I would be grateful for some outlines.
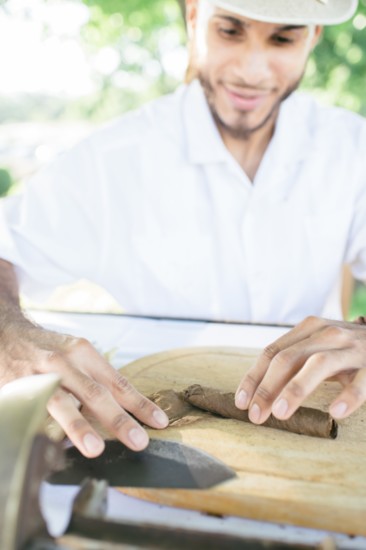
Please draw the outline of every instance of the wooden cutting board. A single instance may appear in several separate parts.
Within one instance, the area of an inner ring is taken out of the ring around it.
[[[179,441],[206,451],[235,469],[239,477],[208,490],[120,489],[131,495],[161,503],[223,515],[231,515],[366,536],[366,408],[364,407],[349,418],[341,422],[337,439],[328,440],[294,434],[237,421],[204,416],[196,423],[178,428],[170,427],[163,431],[149,430],[151,437]],[[226,391],[234,391],[244,373],[253,363],[258,351],[245,348],[212,347],[179,349],[145,357],[123,368],[123,372],[138,389],[147,396],[157,390],[170,388],[180,390],[194,383],[219,388]],[[304,404],[325,410],[339,390],[339,385],[333,381],[322,385]]]

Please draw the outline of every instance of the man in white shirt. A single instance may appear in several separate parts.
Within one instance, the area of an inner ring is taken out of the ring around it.
[[[94,457],[102,451],[103,443],[75,406],[69,392],[88,407],[110,431],[137,451],[147,444],[147,434],[126,412],[155,427],[164,427],[168,421],[162,412],[139,394],[101,358],[88,342],[42,330],[25,319],[18,304],[18,283],[24,292],[37,297],[58,285],[86,277],[106,288],[129,313],[230,320],[297,323],[307,315],[328,315],[340,319],[339,303],[328,302],[345,262],[351,264],[355,277],[366,279],[366,193],[365,178],[366,122],[356,115],[337,109],[321,108],[308,97],[292,93],[300,82],[309,55],[321,33],[321,24],[338,23],[353,15],[357,0],[187,0],[187,18],[192,55],[189,73],[194,81],[180,90],[114,122],[59,158],[27,184],[23,198],[13,197],[2,204],[0,240],[3,342],[1,356],[4,366],[3,382],[29,373],[56,371],[63,376],[63,387],[48,408],[83,453]],[[265,352],[237,392],[237,406],[249,409],[253,422],[262,422],[273,410],[280,418],[291,414],[311,386],[350,367],[359,368],[365,364],[340,360],[337,369],[317,368],[324,345],[322,334],[309,352],[293,345],[328,326],[325,321],[309,319]],[[341,348],[347,331],[351,354],[357,340],[366,348],[366,331],[359,325],[346,326],[333,321],[331,329],[339,338],[328,338],[331,346]],[[353,398],[352,405],[337,416],[349,414],[365,400],[365,367],[360,369],[336,407]],[[276,363],[292,365],[279,375]],[[360,395],[354,400],[351,387]]]

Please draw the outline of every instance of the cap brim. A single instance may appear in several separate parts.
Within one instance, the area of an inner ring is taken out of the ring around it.
[[[358,0],[329,0],[325,1],[317,0],[209,0],[210,3],[227,11],[256,20],[271,23],[281,23],[301,25],[315,24],[326,25],[339,24],[351,18],[354,14],[357,8]]]

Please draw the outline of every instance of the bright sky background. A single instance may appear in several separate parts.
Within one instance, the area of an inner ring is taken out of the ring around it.
[[[62,94],[70,98],[86,95],[94,91],[96,85],[92,77],[93,71],[107,74],[112,73],[119,63],[119,56],[113,48],[105,47],[92,57],[87,58],[78,40],[79,29],[88,21],[89,11],[83,4],[72,0],[54,0],[47,2],[40,0],[8,0],[2,8],[0,2],[0,95],[9,95],[20,92],[29,93]],[[167,28],[162,41],[162,64],[167,72],[179,80],[183,75],[186,62],[186,50],[178,44],[179,38]],[[133,87],[136,75],[119,73],[116,85]],[[155,77],[157,62],[144,66],[144,78]],[[126,50],[125,55],[129,54],[133,59],[134,51],[131,45],[130,52]]]
[[[49,3],[45,3],[39,0],[9,0],[4,7],[0,7],[0,73],[1,77],[0,94],[12,94],[18,92],[32,93],[37,92],[56,94],[63,93],[68,96],[78,96],[86,94],[94,90],[88,63],[82,49],[78,43],[77,36],[78,30],[88,19],[88,11],[86,7],[78,3],[67,0],[56,0]],[[48,27],[49,33],[45,31]]]

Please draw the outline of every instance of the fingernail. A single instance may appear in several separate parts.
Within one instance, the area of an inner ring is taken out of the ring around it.
[[[167,426],[169,423],[169,419],[166,414],[162,411],[158,410],[155,410],[153,413],[153,417],[157,424],[163,428]]]
[[[246,409],[248,406],[248,397],[247,392],[243,391],[245,390],[240,390],[238,394],[236,395],[235,400],[235,405],[240,409]]]
[[[255,423],[259,422],[261,414],[261,410],[257,403],[253,404],[249,411],[249,417],[251,421]]]
[[[330,412],[333,417],[340,418],[344,416],[348,408],[348,407],[347,403],[343,402],[340,402],[330,408]]]
[[[130,430],[128,435],[131,442],[137,449],[142,449],[146,447],[148,443],[148,435],[142,429],[136,428],[134,428]]]
[[[282,398],[279,401],[275,402],[272,408],[272,412],[277,418],[281,418],[285,416],[288,410],[288,403],[286,399]]]
[[[104,449],[104,444],[103,440],[102,440],[91,433],[89,433],[84,436],[83,441],[84,446],[87,452],[93,454],[100,454]]]

